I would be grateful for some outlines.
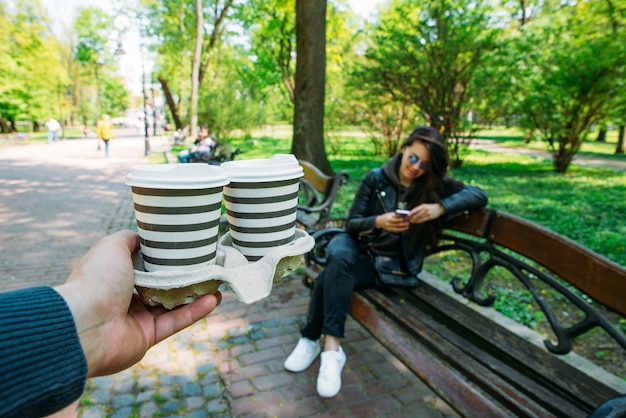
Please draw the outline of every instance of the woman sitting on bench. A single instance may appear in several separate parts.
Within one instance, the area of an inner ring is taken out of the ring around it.
[[[323,333],[325,338],[317,382],[317,393],[323,397],[334,397],[341,389],[341,372],[347,360],[339,341],[344,337],[344,330],[353,292],[362,289],[390,286],[416,287],[418,283],[417,274],[421,271],[425,247],[435,243],[442,229],[442,220],[470,210],[480,209],[487,204],[487,196],[480,188],[465,185],[447,176],[448,162],[447,146],[441,134],[434,128],[422,126],[416,128],[402,144],[401,151],[382,166],[367,173],[359,185],[346,221],[345,231],[332,239],[326,250],[327,267],[318,275],[312,292],[307,321],[295,348],[283,365],[288,371],[297,372],[306,370],[322,351],[318,341]]]

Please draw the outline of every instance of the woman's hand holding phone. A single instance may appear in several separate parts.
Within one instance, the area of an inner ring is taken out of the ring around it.
[[[396,209],[395,214],[396,212],[396,216],[401,217],[403,221],[408,223],[410,219],[409,215],[410,213],[410,211],[409,210],[401,209]]]

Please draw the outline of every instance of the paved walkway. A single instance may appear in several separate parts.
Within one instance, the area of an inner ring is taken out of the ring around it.
[[[553,159],[549,152],[521,147],[508,147],[500,145],[497,142],[489,140],[474,139],[469,147],[482,149],[493,152],[521,154],[547,159]],[[620,171],[626,171],[626,158],[604,158],[600,156],[586,155],[579,154],[574,157],[572,163],[575,164],[610,169]]]
[[[154,347],[139,364],[121,373],[89,380],[78,415],[85,418],[116,417],[296,417],[319,416],[362,417],[448,417],[457,415],[351,318],[347,325],[347,339],[344,345],[348,360],[343,376],[343,389],[337,397],[325,400],[317,396],[315,384],[319,361],[303,373],[295,374],[284,371],[282,364],[298,338],[297,330],[305,317],[310,293],[295,275],[275,285],[270,297],[249,306],[236,300],[228,290],[223,291],[224,299],[216,311],[193,326]],[[64,282],[75,263],[97,239],[112,232],[131,226],[133,217],[130,193],[123,181],[132,166],[143,162],[143,139],[138,132],[118,132],[116,140],[112,140],[109,160],[97,149],[95,139],[62,141],[51,144],[38,144],[0,148],[0,291],[38,284],[57,285]]]

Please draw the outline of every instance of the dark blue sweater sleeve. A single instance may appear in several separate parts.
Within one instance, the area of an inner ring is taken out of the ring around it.
[[[87,375],[87,365],[70,309],[63,298],[51,287],[38,286],[30,288],[0,293],[0,417],[39,417],[48,415],[65,407],[80,397],[84,389]]]

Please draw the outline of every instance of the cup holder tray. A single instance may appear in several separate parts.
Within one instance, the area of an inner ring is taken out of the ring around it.
[[[140,252],[134,254],[133,259],[135,270],[135,284],[137,292],[144,302],[152,306],[161,305],[169,309],[188,303],[205,294],[214,293],[223,282],[231,289],[238,300],[247,304],[253,303],[269,296],[273,282],[284,277],[301,266],[302,256],[314,247],[314,239],[304,231],[296,228],[294,241],[288,245],[274,248],[259,260],[254,262],[247,261],[246,257],[233,247],[230,232],[226,232],[220,239],[217,246],[216,263],[196,270],[169,270],[146,272]]]

